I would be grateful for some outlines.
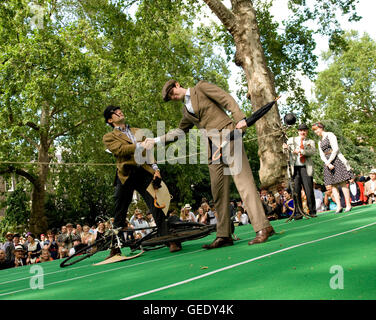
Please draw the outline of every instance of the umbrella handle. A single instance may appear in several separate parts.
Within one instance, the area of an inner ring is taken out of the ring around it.
[[[223,147],[225,147],[228,143],[228,141],[226,141],[221,144],[221,145],[216,151],[213,155],[213,161],[215,161],[219,159],[220,159],[220,158],[222,155],[221,151]]]

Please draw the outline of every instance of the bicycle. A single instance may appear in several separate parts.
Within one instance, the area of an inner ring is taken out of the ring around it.
[[[159,235],[157,227],[139,228],[134,229],[128,228],[113,228],[111,223],[111,227],[102,238],[96,240],[91,244],[84,246],[72,255],[66,258],[61,262],[60,267],[67,267],[89,258],[98,252],[113,248],[120,248],[129,247],[132,253],[138,250],[142,251],[135,255],[122,259],[125,260],[136,258],[146,251],[158,249],[164,247],[170,242],[183,242],[191,240],[194,240],[205,237],[215,230],[216,226],[203,224],[202,223],[181,221],[168,221],[168,233],[164,235]],[[147,229],[151,231],[146,235],[139,239],[128,239],[124,240],[120,235],[121,232],[132,232],[140,230],[147,230]]]

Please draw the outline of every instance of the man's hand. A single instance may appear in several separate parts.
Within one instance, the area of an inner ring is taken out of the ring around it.
[[[154,174],[154,175],[153,179],[158,178],[162,179],[161,175],[159,170],[156,170]]]
[[[152,138],[146,138],[140,145],[145,149],[149,150],[152,149],[155,143],[154,139]]]
[[[236,129],[242,129],[247,127],[247,124],[245,119],[244,119],[240,121],[239,121],[236,126]]]

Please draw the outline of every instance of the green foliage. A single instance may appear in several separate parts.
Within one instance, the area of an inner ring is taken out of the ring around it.
[[[313,114],[323,119],[335,119],[343,124],[343,133],[354,145],[367,147],[375,150],[376,144],[376,138],[374,132],[376,120],[375,112],[376,108],[376,42],[371,39],[369,35],[365,34],[361,37],[355,32],[350,32],[345,36],[347,50],[339,52],[327,51],[324,56],[329,65],[327,69],[319,73],[318,79],[315,83],[315,91],[317,99],[317,103],[312,105]]]
[[[19,163],[38,161],[41,155],[41,146],[47,146],[48,154],[44,161],[56,161],[55,151],[63,149],[63,162],[88,163],[88,166],[51,166],[48,178],[53,187],[46,202],[49,227],[59,227],[68,221],[86,220],[91,221],[100,213],[112,211],[113,181],[115,170],[113,157],[105,152],[101,137],[110,129],[104,125],[102,112],[107,104],[116,104],[122,107],[131,126],[156,130],[156,120],[166,120],[166,130],[177,127],[180,116],[180,107],[163,103],[160,94],[162,86],[167,79],[174,77],[188,87],[203,78],[227,88],[228,71],[225,61],[215,53],[208,33],[191,30],[193,18],[200,5],[193,1],[102,1],[46,0],[37,2],[44,10],[42,29],[30,25],[33,14],[25,1],[11,0],[0,4],[0,131],[2,138],[0,145],[0,161],[18,162],[11,165],[37,178],[40,174],[38,166]],[[180,172],[176,198],[187,193],[187,201],[192,198],[185,185],[193,170],[177,165],[175,169]],[[0,169],[6,172],[7,165],[3,163]],[[196,175],[198,184],[203,177]],[[94,164],[112,164],[99,166]]]
[[[15,232],[24,233],[30,213],[29,200],[30,200],[27,194],[24,190],[24,186],[21,184],[16,186],[16,189],[12,192],[8,192],[6,195],[6,199],[5,204],[6,208],[4,217],[0,222],[0,235],[4,235],[8,232]]]

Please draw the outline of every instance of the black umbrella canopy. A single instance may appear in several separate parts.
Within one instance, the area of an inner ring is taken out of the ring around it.
[[[249,117],[246,119],[247,127],[249,127],[266,114],[273,106],[280,97],[277,97],[276,99],[271,102],[268,103],[260,108],[256,111]],[[229,140],[233,140],[234,138],[234,131],[231,131],[229,135]]]
[[[277,98],[271,102],[268,103],[253,113],[250,117],[246,119],[247,124],[247,128],[248,127],[252,125],[259,119],[262,117],[269,111],[279,98],[279,97]]]

